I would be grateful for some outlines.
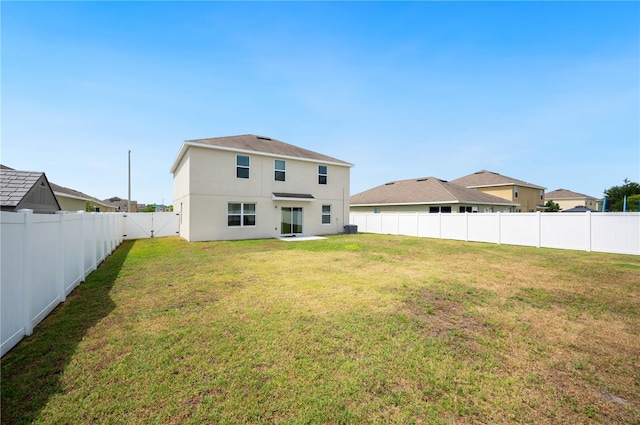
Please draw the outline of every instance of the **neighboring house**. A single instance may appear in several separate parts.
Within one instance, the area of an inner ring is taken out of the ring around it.
[[[14,212],[23,209],[31,209],[35,213],[54,213],[61,210],[60,206],[53,192],[44,172],[35,172],[15,170],[1,165],[0,170],[0,206],[2,211],[7,211]]]
[[[560,206],[561,210],[567,210],[579,206],[583,206],[595,211],[599,209],[600,205],[600,201],[593,197],[561,188],[545,194],[545,202],[551,200]]]
[[[446,213],[511,212],[520,205],[515,202],[511,202],[495,196],[439,179],[435,177],[428,177],[390,182],[354,195],[350,197],[350,211],[355,212],[415,212]]]
[[[229,240],[278,237],[282,236],[336,234],[342,232],[348,219],[351,164],[341,160],[266,137],[250,135],[245,135],[185,141],[180,150],[171,168],[174,184],[174,211],[181,214],[180,235],[188,241]]]
[[[544,207],[545,187],[537,185],[509,177],[494,172],[482,170],[477,172],[451,181],[451,183],[460,185],[502,198],[506,200],[520,204],[520,206],[516,208],[516,212],[528,212],[543,211]]]
[[[50,184],[55,195],[62,210],[75,212],[80,211],[86,211],[88,205],[94,212],[115,212],[117,208],[116,206],[97,199],[81,192],[66,187],[60,186],[54,183],[50,183]]]
[[[122,199],[118,197],[112,197],[102,201],[103,203],[107,203],[115,206],[117,212],[128,212],[128,199]],[[131,199],[131,212],[137,212],[138,210],[137,201]]]

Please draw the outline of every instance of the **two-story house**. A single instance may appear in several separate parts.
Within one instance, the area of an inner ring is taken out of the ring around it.
[[[180,236],[189,241],[225,240],[268,238],[285,236],[334,234],[342,232],[349,215],[350,171],[353,164],[267,137],[252,135],[235,136],[190,140],[184,142],[171,168],[174,184],[174,210],[180,214]]]
[[[575,207],[585,207],[591,210],[596,211],[600,209],[600,200],[585,194],[575,192],[561,188],[545,194],[545,202],[550,200],[558,204],[563,211],[571,209]]]
[[[512,202],[520,204],[515,210],[518,212],[535,212],[544,210],[545,188],[544,187],[486,170],[482,170],[451,181],[451,183],[461,185],[471,189],[475,189],[481,192],[499,197]]]

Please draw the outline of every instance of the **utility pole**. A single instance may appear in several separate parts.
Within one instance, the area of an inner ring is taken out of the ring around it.
[[[127,212],[130,213],[131,211],[131,150],[129,150],[128,153],[128,195]]]

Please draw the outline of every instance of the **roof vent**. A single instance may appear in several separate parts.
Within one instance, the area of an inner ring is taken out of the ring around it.
[[[396,182],[389,182],[384,185],[392,185]]]
[[[427,178],[422,178],[415,180],[418,182],[426,181],[429,179]]]
[[[266,140],[272,140],[272,139],[267,137],[261,136],[257,136],[256,135],[257,139]]]

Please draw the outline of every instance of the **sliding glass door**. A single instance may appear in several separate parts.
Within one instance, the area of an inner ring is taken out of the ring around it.
[[[302,218],[303,208],[281,207],[282,214],[281,229],[281,234],[286,235],[302,234]]]

